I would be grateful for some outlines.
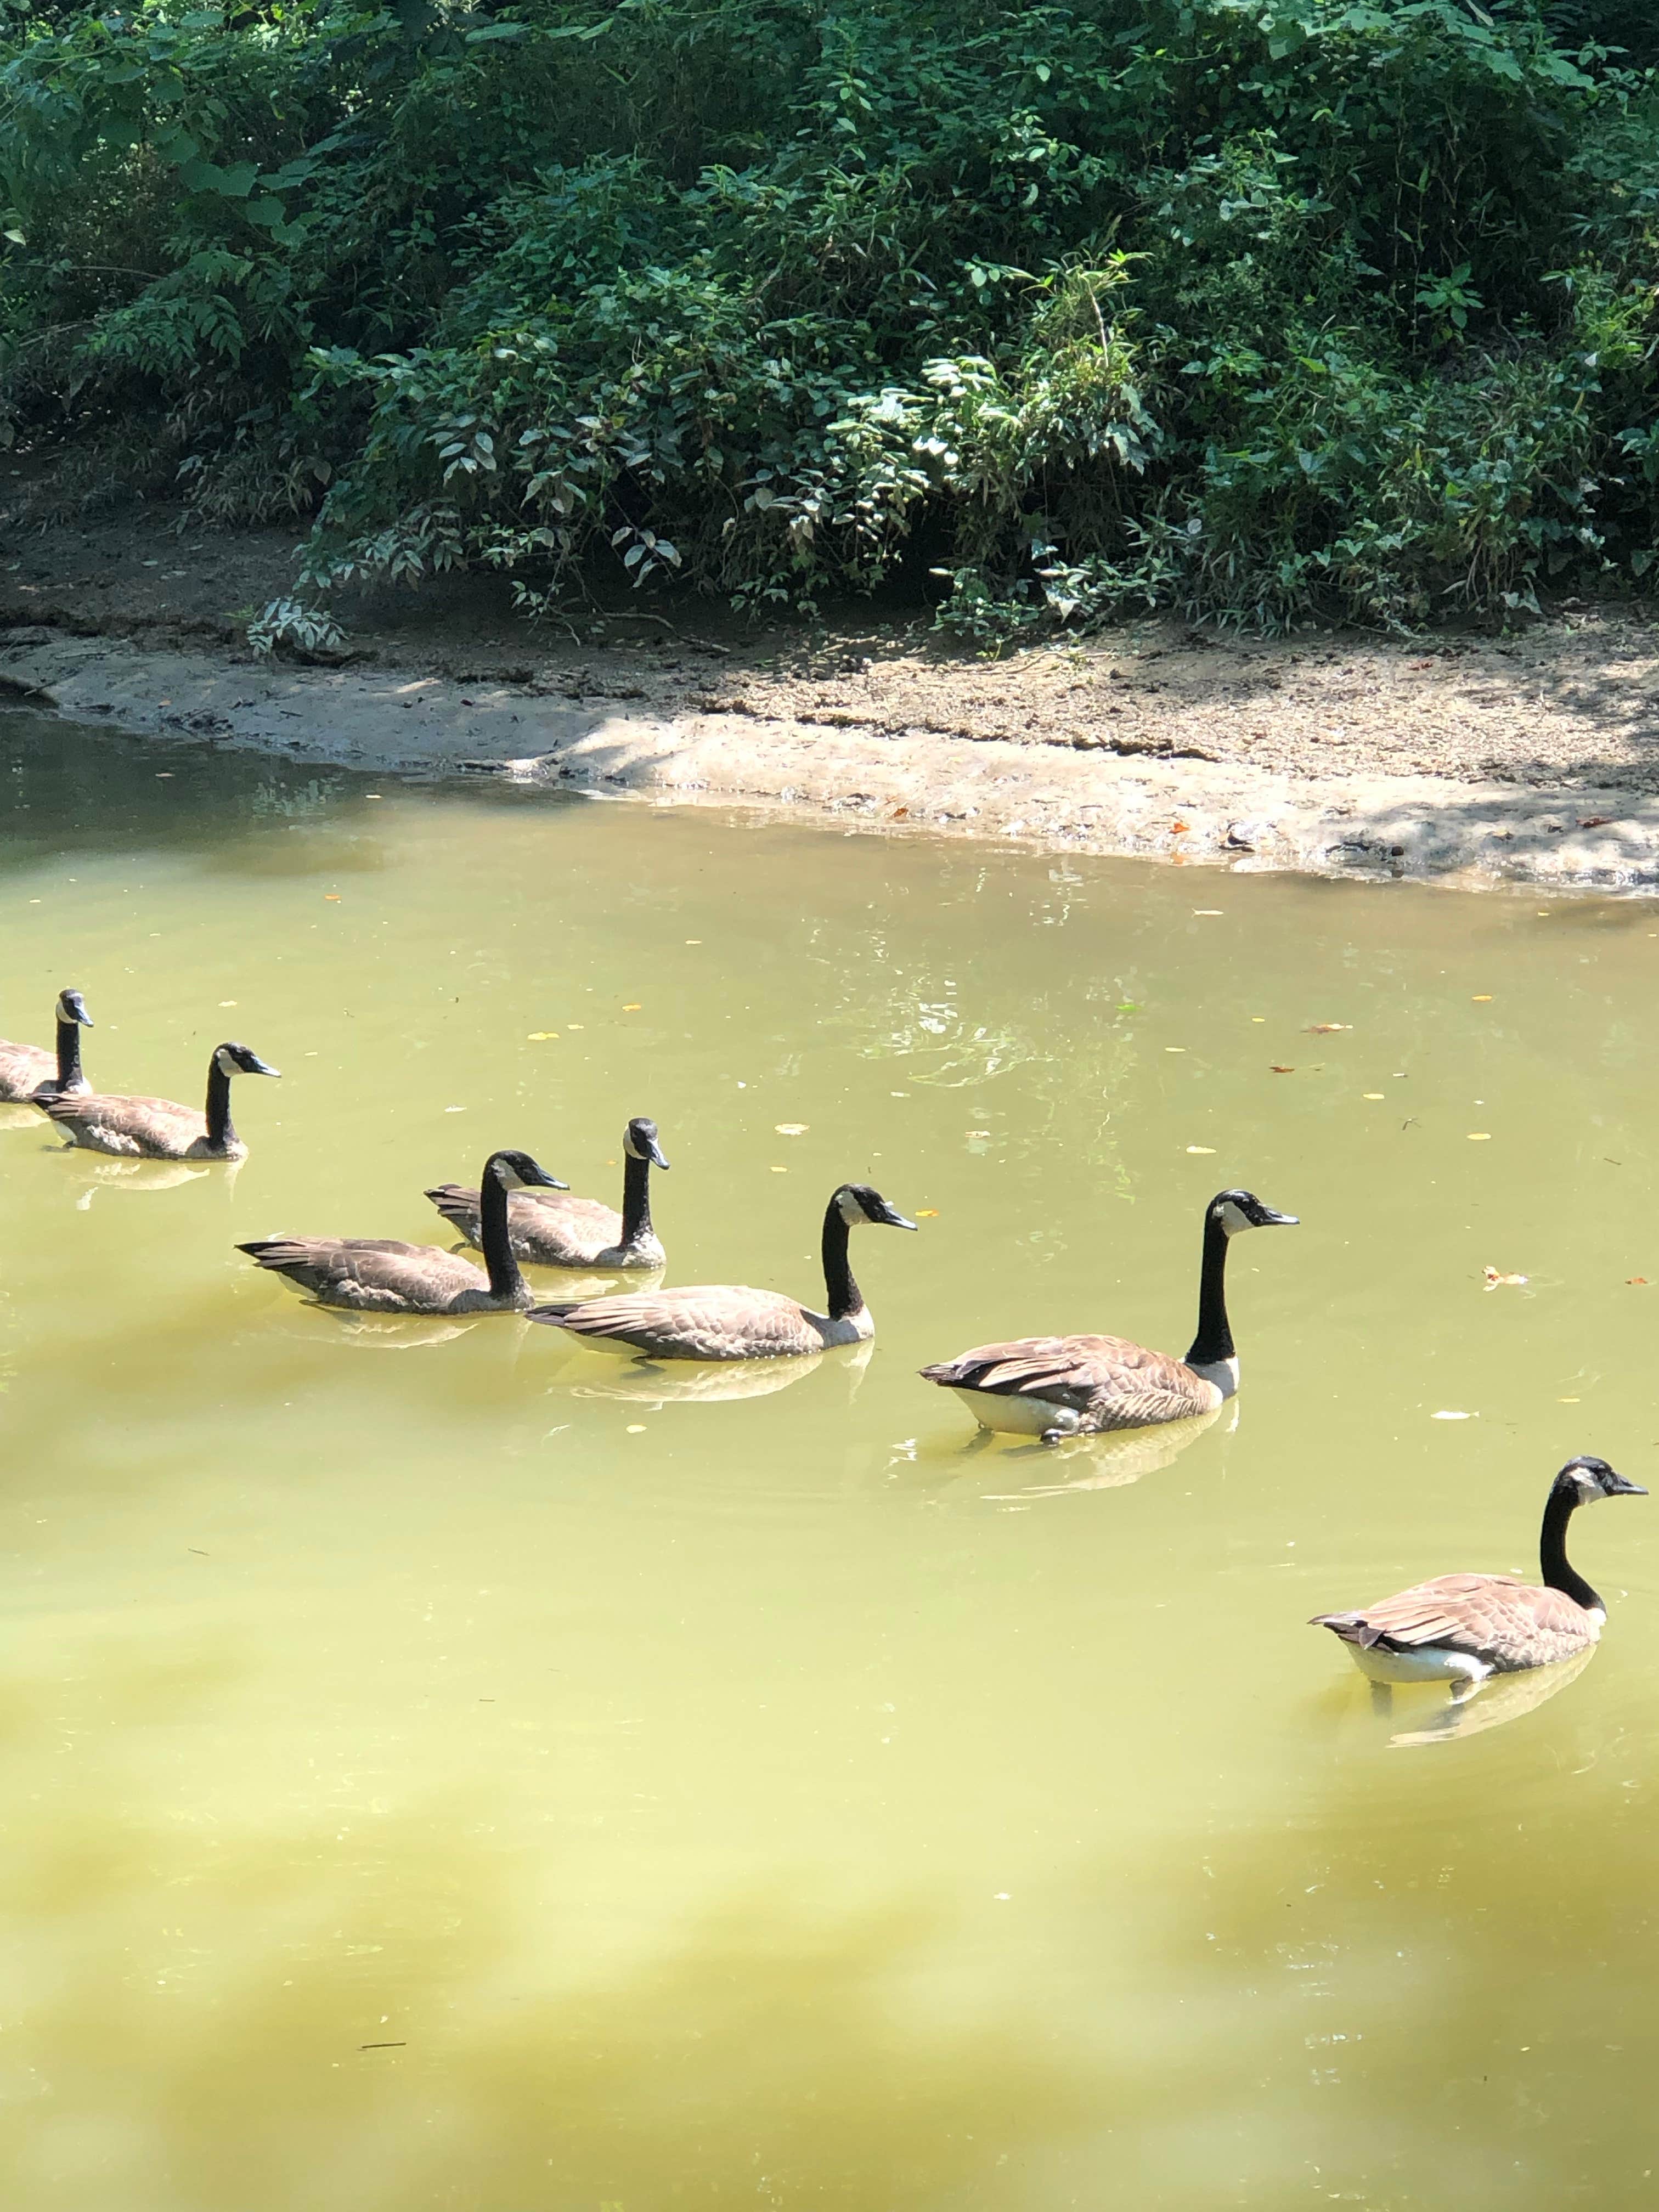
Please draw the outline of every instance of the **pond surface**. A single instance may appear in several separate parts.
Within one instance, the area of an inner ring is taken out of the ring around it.
[[[1574,1551],[1613,1613],[1589,1666],[1504,1683],[1449,1721],[1443,1690],[1399,1692],[1386,1713],[1312,1614],[1460,1566],[1534,1571],[1537,1518],[1554,1468],[1587,1449],[1659,1490],[1656,914],[1653,907],[1240,877],[392,782],[115,740],[13,714],[0,721],[0,1032],[47,1041],[56,988],[86,992],[94,1082],[195,1100],[213,1043],[239,1037],[285,1072],[237,1092],[246,1164],[173,1177],[58,1149],[33,1117],[0,1131],[0,1516],[6,1630],[0,1645],[0,2153],[16,2212],[635,2212],[738,2203],[884,2212],[1504,2206],[1648,2201],[1659,1976],[1659,1504],[1584,1516]],[[854,1258],[880,1332],[866,1366],[837,1353],[769,1395],[708,1399],[509,1317],[424,1341],[313,1311],[231,1249],[274,1230],[443,1239],[422,1188],[521,1144],[579,1190],[616,1200],[623,1120],[653,1113],[673,1169],[655,1190],[672,1281],[746,1281],[817,1297],[818,1220],[839,1179],[872,1179],[923,1231],[861,1237]],[[1202,1201],[1239,1181],[1304,1224],[1234,1251],[1242,1397],[1181,1449],[988,1443],[915,1369],[988,1337],[1055,1328],[1118,1329],[1179,1352],[1191,1335]]]

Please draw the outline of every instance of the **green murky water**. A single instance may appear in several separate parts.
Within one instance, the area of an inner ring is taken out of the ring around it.
[[[85,989],[94,1080],[194,1099],[213,1042],[239,1036],[286,1071],[237,1095],[249,1162],[173,1181],[52,1148],[38,1122],[0,1130],[3,1638],[0,1642],[0,2154],[15,2212],[650,2212],[707,2204],[988,2212],[1644,2203],[1654,2187],[1659,1518],[1639,1502],[1579,1523],[1576,1553],[1613,1609],[1590,1666],[1489,1693],[1446,1729],[1443,1692],[1401,1692],[1389,1716],[1309,1615],[1454,1566],[1529,1567],[1548,1474],[1578,1448],[1654,1480],[1659,918],[1651,908],[1300,883],[726,823],[714,816],[438,791],[94,738],[15,715],[0,723],[0,1030],[43,1037],[60,982]],[[815,1294],[817,1218],[836,1180],[867,1175],[924,1227],[856,1247],[879,1338],[862,1372],[836,1356],[772,1395],[697,1402],[512,1319],[415,1345],[307,1310],[230,1248],[281,1228],[422,1237],[442,1229],[420,1191],[520,1143],[580,1189],[613,1196],[623,1120],[653,1112],[673,1166],[656,1203],[674,1280],[741,1279]],[[1305,1223],[1234,1255],[1243,1397],[1180,1454],[970,1443],[965,1415],[913,1369],[994,1334],[1114,1327],[1180,1352],[1191,1331],[1201,1200],[1238,1179]]]

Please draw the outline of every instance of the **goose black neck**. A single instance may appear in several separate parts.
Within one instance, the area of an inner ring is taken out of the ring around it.
[[[629,1153],[626,1158],[622,1218],[622,1244],[629,1248],[651,1233],[653,1226],[649,1203],[649,1175],[651,1164],[648,1158]]]
[[[210,1063],[206,1095],[205,1116],[208,1143],[215,1149],[222,1149],[237,1141],[230,1114],[230,1079],[221,1066],[216,1054]]]
[[[832,1199],[825,1212],[822,1239],[822,1255],[829,1317],[838,1322],[862,1311],[865,1301],[850,1269],[848,1255],[849,1225],[842,1213],[837,1199]]]
[[[523,1279],[508,1237],[508,1192],[492,1164],[487,1164],[480,1183],[480,1247],[485,1263],[491,1295],[499,1299],[511,1299],[523,1290]]]
[[[57,1088],[60,1092],[81,1087],[84,1080],[82,1064],[80,1025],[74,1021],[58,1018],[56,1028]]]
[[[1224,1278],[1229,1238],[1220,1219],[1213,1214],[1206,1217],[1204,1236],[1197,1330],[1187,1358],[1188,1364],[1212,1364],[1233,1358],[1235,1352],[1225,1303]]]
[[[1559,1591],[1581,1607],[1606,1612],[1599,1595],[1571,1566],[1566,1556],[1565,1538],[1568,1523],[1580,1499],[1571,1489],[1552,1489],[1544,1514],[1540,1542],[1540,1570],[1544,1585]]]

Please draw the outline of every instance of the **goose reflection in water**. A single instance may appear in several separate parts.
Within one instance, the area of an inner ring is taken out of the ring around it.
[[[1024,1506],[1045,1499],[1127,1486],[1169,1467],[1218,1423],[1230,1435],[1238,1425],[1241,1412],[1236,1400],[1182,1421],[1145,1429],[1066,1439],[1048,1446],[1034,1441],[993,1452],[996,1480],[1005,1484],[1026,1470],[1042,1478],[1021,1487],[987,1488],[986,1448],[992,1446],[992,1434],[985,1431],[952,1454],[945,1488],[949,1493],[994,1504]]]
[[[1522,1672],[1494,1676],[1469,1690],[1455,1690],[1449,1698],[1439,1702],[1425,1726],[1390,1734],[1389,1747],[1418,1747],[1446,1743],[1505,1724],[1530,1713],[1573,1682],[1594,1660],[1598,1647],[1593,1644],[1567,1661]],[[1372,1710],[1394,1720],[1395,1692],[1389,1685],[1373,1684]],[[1405,1694],[1415,1703],[1418,1694],[1413,1690]]]
[[[88,1211],[100,1191],[158,1192],[209,1178],[211,1171],[205,1164],[135,1158],[124,1160],[103,1160],[72,1180],[80,1187],[75,1202],[77,1211]],[[222,1170],[221,1182],[234,1180],[241,1163],[231,1162]],[[64,1156],[75,1161],[82,1156],[71,1151]]]
[[[468,1334],[477,1325],[479,1316],[432,1316],[360,1314],[343,1316],[337,1311],[303,1304],[288,1308],[280,1325],[283,1334],[313,1344],[327,1343],[356,1350],[404,1351],[439,1346]]]
[[[636,1360],[602,1380],[586,1380],[572,1387],[573,1396],[624,1401],[657,1407],[684,1403],[703,1403],[763,1397],[788,1389],[823,1367],[845,1377],[847,1396],[854,1395],[872,1357],[873,1345],[866,1342],[840,1352],[820,1352],[787,1359],[771,1358],[701,1364]]]

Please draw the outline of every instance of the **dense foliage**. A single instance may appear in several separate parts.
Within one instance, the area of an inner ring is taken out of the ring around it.
[[[982,637],[1152,603],[1267,628],[1328,613],[1395,627],[1450,611],[1525,607],[1541,586],[1639,580],[1656,556],[1659,438],[1659,33],[1646,0],[420,0],[140,4],[124,13],[0,0],[0,413],[15,438],[96,440],[132,477],[175,480],[206,516],[313,515],[302,588],[484,562],[513,570],[526,605],[561,605],[605,574],[697,586],[738,604],[796,603],[931,573],[947,621]]]

